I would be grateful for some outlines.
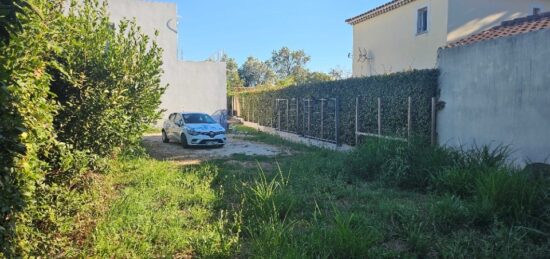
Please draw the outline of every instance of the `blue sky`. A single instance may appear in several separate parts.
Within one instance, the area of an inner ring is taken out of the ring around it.
[[[327,72],[332,68],[339,67],[347,71],[351,71],[351,61],[346,55],[352,51],[352,27],[343,21],[384,3],[389,0],[274,0],[270,1],[260,0],[162,0],[169,2],[176,2],[178,6],[178,13],[180,17],[179,30],[179,46],[184,59],[196,61],[205,60],[219,51],[223,51],[232,57],[236,58],[239,65],[249,56],[254,56],[263,60],[268,59],[274,49],[278,49],[283,46],[287,46],[292,49],[302,49],[313,58],[308,65],[311,70]]]

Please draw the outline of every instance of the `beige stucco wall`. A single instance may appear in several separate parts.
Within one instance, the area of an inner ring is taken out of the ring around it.
[[[503,21],[510,20],[521,17],[524,17],[532,14],[533,7],[539,7],[544,12],[550,11],[550,0],[449,0],[449,6],[448,36],[447,38],[448,42],[453,42],[465,37],[491,28],[498,25]]]
[[[397,72],[412,69],[434,68],[436,64],[437,56],[437,49],[446,43],[448,0],[419,0],[355,25],[353,29],[353,76],[358,77]],[[417,10],[426,6],[429,10],[428,33],[416,35],[417,15]],[[368,50],[371,60],[363,62],[358,61],[359,54],[359,48]]]
[[[438,49],[447,44],[468,36],[491,28],[498,25],[503,21],[531,15],[534,7],[539,7],[544,12],[550,11],[550,0],[418,0],[401,7],[353,26],[353,76],[358,77],[397,72],[413,69],[436,68]],[[416,36],[417,10],[427,5],[429,9],[429,33]],[[371,59],[367,61],[359,61],[359,49],[368,50],[368,54]]]

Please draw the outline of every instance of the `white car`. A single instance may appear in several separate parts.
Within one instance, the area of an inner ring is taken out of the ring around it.
[[[162,130],[162,141],[165,143],[172,141],[180,142],[184,148],[191,146],[211,146],[222,147],[227,143],[226,134],[226,130],[209,115],[202,113],[195,113],[179,112],[170,114],[168,121],[165,119]]]

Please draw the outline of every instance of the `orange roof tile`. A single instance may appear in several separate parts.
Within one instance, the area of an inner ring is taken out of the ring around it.
[[[394,0],[392,1],[380,6],[366,12],[357,16],[347,19],[346,22],[351,25],[354,25],[382,14],[386,13],[390,11],[398,8],[412,2],[417,1],[415,0]]]
[[[540,30],[545,29],[550,29],[550,12],[547,12],[536,15],[533,15],[508,21],[504,21],[501,25],[497,26],[483,32],[469,36],[458,41],[447,45],[445,48],[452,48],[472,44],[478,42],[521,34]]]

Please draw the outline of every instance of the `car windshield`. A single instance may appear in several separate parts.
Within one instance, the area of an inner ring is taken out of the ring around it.
[[[184,114],[184,120],[186,124],[212,124],[216,123],[209,115],[205,114]]]

